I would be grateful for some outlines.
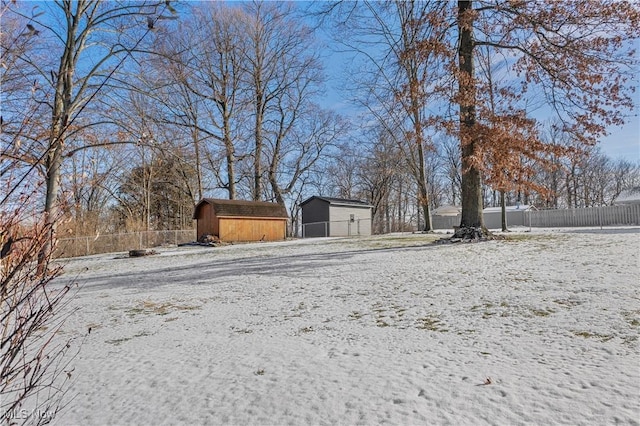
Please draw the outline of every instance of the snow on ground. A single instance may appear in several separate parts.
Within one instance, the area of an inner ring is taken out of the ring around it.
[[[640,228],[618,229],[540,230],[512,233],[510,240],[473,244],[432,245],[433,235],[395,235],[357,239],[318,239],[209,248],[189,247],[161,249],[158,255],[135,259],[113,254],[66,260],[66,272],[56,283],[76,282],[79,286],[71,305],[81,308],[66,321],[63,337],[76,337],[84,343],[74,363],[72,401],[53,423],[60,425],[136,424],[145,425],[208,424],[512,424],[640,424],[640,301],[638,293]]]

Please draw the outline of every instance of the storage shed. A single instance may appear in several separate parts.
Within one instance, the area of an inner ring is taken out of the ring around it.
[[[373,206],[366,202],[358,200],[313,196],[301,203],[302,211],[302,237],[368,236],[372,234],[372,214]]]
[[[193,218],[197,221],[197,235],[199,239],[207,235],[213,235],[224,241],[230,242],[251,241],[276,241],[285,239],[288,217],[285,207],[275,203],[236,200],[227,200],[204,198],[196,205]]]

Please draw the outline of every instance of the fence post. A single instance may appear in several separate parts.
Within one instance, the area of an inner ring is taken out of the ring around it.
[[[601,211],[602,207],[600,205],[598,208],[597,206],[598,216],[598,220],[601,231],[603,228],[601,216]]]

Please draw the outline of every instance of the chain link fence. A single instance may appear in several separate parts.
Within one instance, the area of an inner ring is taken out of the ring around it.
[[[196,229],[183,230],[149,231],[104,235],[70,238],[63,238],[58,240],[58,246],[55,251],[54,256],[58,258],[83,256],[103,253],[120,252],[132,250],[138,250],[155,247],[176,245],[196,241]]]
[[[321,237],[335,237],[358,236],[368,236],[372,234],[371,221],[370,219],[356,219],[352,220],[333,221],[306,223],[302,224],[302,238]]]

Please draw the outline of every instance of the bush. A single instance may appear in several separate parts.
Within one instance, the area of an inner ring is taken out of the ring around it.
[[[61,267],[50,262],[52,249],[55,245],[52,224],[43,219],[37,220],[25,214],[28,198],[21,199],[19,205],[12,204],[13,212],[7,212],[4,205],[0,215],[0,245],[2,249],[0,266],[0,424],[48,424],[62,407],[62,402],[71,374],[69,370],[71,339],[61,339],[58,333],[68,313],[64,313],[70,290],[70,286],[55,286],[50,283],[61,271]]]

